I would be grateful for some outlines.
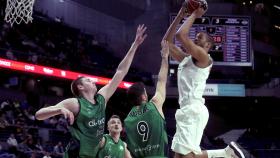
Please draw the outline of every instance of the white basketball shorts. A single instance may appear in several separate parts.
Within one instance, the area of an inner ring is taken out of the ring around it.
[[[202,104],[194,104],[190,105],[186,105],[181,108],[182,109],[177,109],[175,116],[176,122],[176,132],[173,138],[172,143],[171,149],[175,152],[184,155],[186,155],[192,152],[195,154],[201,154],[200,141],[201,143],[202,136],[207,123],[209,118],[209,114],[208,110],[206,106]]]

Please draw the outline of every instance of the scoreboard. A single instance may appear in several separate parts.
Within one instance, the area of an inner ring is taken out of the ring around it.
[[[191,29],[190,28],[189,36],[191,39],[195,39],[197,33],[201,32],[205,32],[212,36],[214,41],[214,46],[209,52],[214,61],[214,65],[231,66],[252,66],[251,40],[251,22],[250,17],[238,16],[203,16],[203,17],[196,19]],[[180,42],[175,39],[174,38],[174,42],[178,47],[182,47]],[[177,27],[178,30],[180,27],[187,18],[184,18]],[[178,64],[175,60],[170,59],[170,64]],[[171,22],[173,21],[176,15],[171,15]]]

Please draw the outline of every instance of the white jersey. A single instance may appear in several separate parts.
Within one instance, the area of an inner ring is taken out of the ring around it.
[[[184,106],[196,103],[203,104],[206,102],[202,96],[204,92],[206,85],[206,80],[208,79],[210,71],[212,64],[205,68],[200,68],[195,65],[191,56],[186,56],[181,62],[178,67],[177,79],[179,95],[179,102],[180,108],[184,107]]]

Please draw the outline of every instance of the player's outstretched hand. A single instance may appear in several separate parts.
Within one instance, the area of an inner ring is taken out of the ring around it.
[[[145,32],[147,28],[143,23],[142,25],[138,25],[136,35],[134,43],[138,45],[138,46],[141,45],[147,36],[147,34],[145,34]]]
[[[72,112],[65,108],[62,108],[61,111],[62,116],[63,115],[65,119],[69,121],[69,122],[71,126],[74,122],[74,114]]]

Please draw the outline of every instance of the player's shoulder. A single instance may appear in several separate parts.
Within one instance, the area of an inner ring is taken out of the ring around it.
[[[62,101],[62,106],[70,110],[79,108],[79,102],[77,98],[69,98]]]
[[[80,105],[79,107],[79,102],[77,98],[68,98],[64,100],[58,104],[58,106],[62,106],[67,109],[74,113],[74,114],[78,113],[79,109]]]
[[[74,105],[74,106],[78,104],[78,98],[68,98],[64,100],[63,101],[64,104]]]
[[[206,68],[212,64],[212,59],[209,55],[205,50],[202,50],[206,52],[201,54],[203,55],[198,58],[196,58],[192,56],[191,59],[192,63],[199,68]]]

